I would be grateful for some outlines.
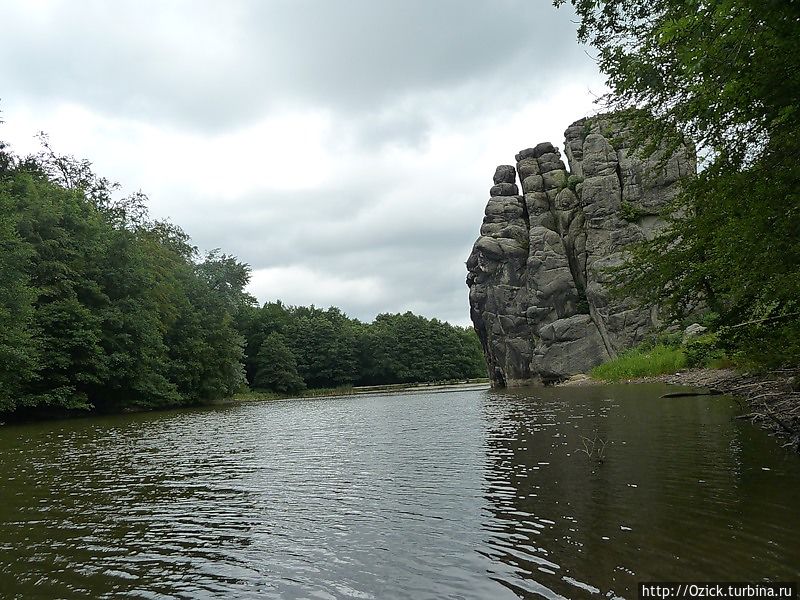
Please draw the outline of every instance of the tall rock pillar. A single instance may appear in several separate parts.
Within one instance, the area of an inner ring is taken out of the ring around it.
[[[613,282],[609,269],[622,263],[626,246],[652,236],[663,225],[659,213],[678,192],[680,180],[697,172],[692,151],[682,147],[666,160],[659,154],[642,159],[631,156],[627,143],[630,133],[618,115],[605,115],[574,122],[565,132],[565,152],[571,168],[567,171],[558,149],[548,142],[518,152],[516,166],[498,166],[479,238],[467,262],[472,322],[482,342],[493,385],[501,386],[554,381],[583,372],[641,341],[656,323],[656,310],[610,294]],[[515,175],[519,175],[523,196],[518,195]]]

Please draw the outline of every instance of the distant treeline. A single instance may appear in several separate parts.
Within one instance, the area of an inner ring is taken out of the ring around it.
[[[29,410],[154,408],[186,404],[227,397],[250,385],[283,393],[313,387],[365,383],[396,383],[466,378],[486,375],[479,344],[472,331],[410,314],[380,316],[370,325],[347,317],[335,308],[324,310],[269,303],[260,309],[244,290],[250,275],[249,266],[215,250],[202,257],[179,226],[149,217],[141,192],[119,199],[116,185],[94,174],[88,161],[56,155],[43,137],[43,150],[37,155],[19,159],[0,142],[0,413]]]
[[[486,368],[479,342],[473,330],[407,313],[403,314],[380,314],[370,325],[349,318],[336,308],[322,310],[312,307],[286,307],[278,303],[267,303],[262,309],[250,308],[241,312],[240,327],[246,337],[246,375],[252,387],[284,392],[298,391],[304,387],[332,387],[351,384],[381,384],[442,381],[486,376]]]

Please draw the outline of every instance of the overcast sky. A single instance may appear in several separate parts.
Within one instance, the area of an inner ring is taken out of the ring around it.
[[[91,159],[98,173],[121,183],[125,192],[142,190],[149,196],[151,214],[178,223],[201,249],[221,248],[253,266],[250,290],[261,302],[277,299],[293,304],[341,307],[347,314],[369,322],[380,312],[410,311],[464,325],[469,323],[464,263],[478,233],[495,165],[513,163],[515,152],[545,140],[563,146],[563,131],[573,120],[598,111],[592,100],[603,91],[603,81],[588,50],[576,43],[574,15],[568,8],[554,9],[549,0],[361,0],[75,1],[1,0],[0,136],[18,155],[36,151],[35,132],[46,130],[56,151]]]

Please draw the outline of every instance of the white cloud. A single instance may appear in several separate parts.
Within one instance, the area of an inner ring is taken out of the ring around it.
[[[284,303],[292,305],[305,305],[314,304],[319,307],[351,305],[357,313],[362,306],[372,306],[387,299],[387,292],[379,279],[370,276],[360,277],[348,277],[329,270],[320,270],[303,266],[289,266],[254,270],[249,288],[250,292],[262,298],[281,299]],[[309,297],[315,298],[316,302],[308,302]]]
[[[551,23],[552,32],[538,25],[541,36],[518,36],[512,39],[464,38],[465,33],[496,30],[480,21],[493,3],[449,14],[456,51],[435,37],[436,27],[425,25],[417,34],[407,29],[414,20],[401,1],[370,8],[365,18],[381,23],[399,22],[398,31],[385,31],[386,45],[402,39],[403,53],[376,46],[368,57],[363,40],[347,42],[354,26],[348,19],[364,3],[324,4],[328,31],[309,36],[288,5],[272,21],[256,19],[263,5],[242,2],[154,4],[88,2],[78,11],[73,3],[45,2],[15,4],[8,16],[10,34],[0,41],[0,50],[14,68],[0,76],[2,124],[0,134],[20,155],[35,150],[34,133],[46,130],[56,150],[92,159],[98,173],[121,182],[126,192],[142,189],[150,196],[152,213],[179,223],[202,249],[221,247],[254,266],[251,290],[262,301],[279,299],[292,304],[338,305],[349,314],[369,321],[377,313],[409,310],[463,324],[468,320],[464,262],[478,232],[496,164],[513,164],[516,151],[543,141],[562,143],[564,129],[574,120],[594,111],[593,98],[604,90],[593,63],[576,49],[568,13],[515,0],[502,0],[506,16]],[[86,56],[99,47],[108,52],[106,57]],[[30,35],[38,36],[26,59]],[[330,40],[339,40],[346,48],[331,47]]]

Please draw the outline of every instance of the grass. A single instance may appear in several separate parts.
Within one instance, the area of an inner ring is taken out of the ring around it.
[[[676,372],[686,366],[686,356],[681,349],[659,344],[654,347],[643,349],[633,349],[620,354],[617,358],[593,368],[590,373],[592,378],[610,382],[615,382],[628,379],[672,373]]]

